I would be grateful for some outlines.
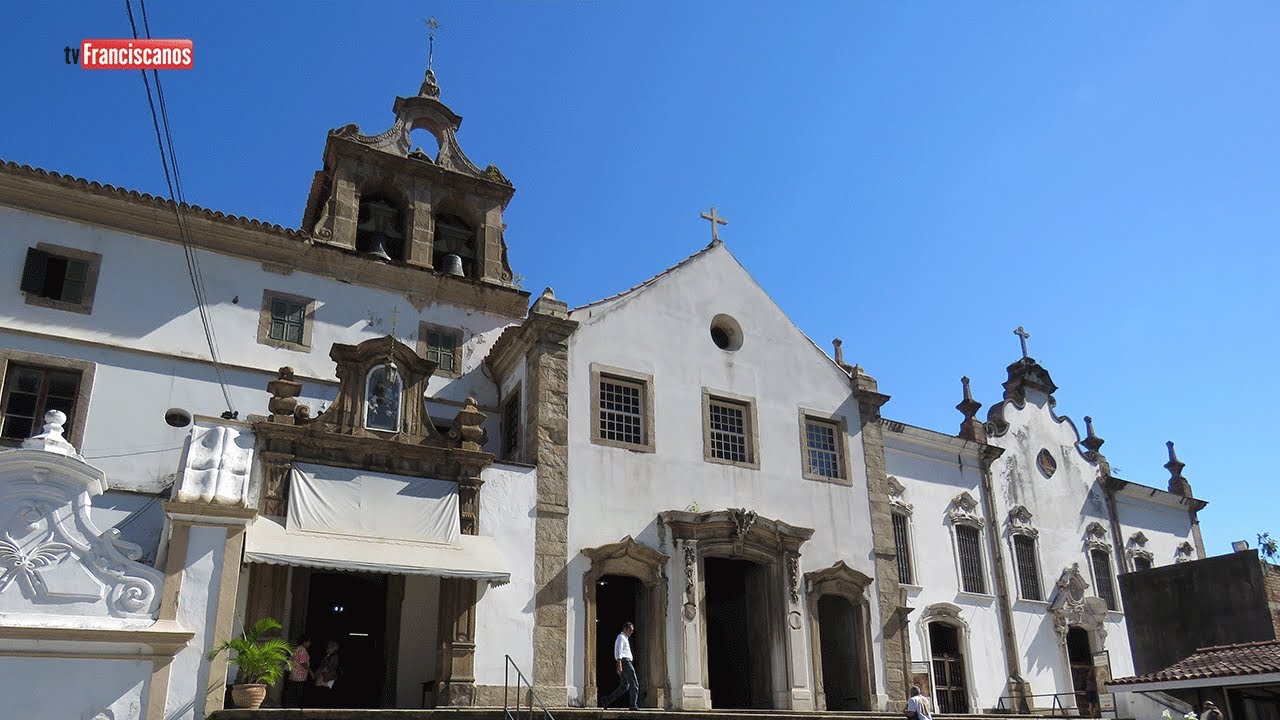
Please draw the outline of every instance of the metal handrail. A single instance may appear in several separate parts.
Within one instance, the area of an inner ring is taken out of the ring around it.
[[[531,699],[525,708],[527,712],[525,717],[530,720],[534,717],[534,701],[542,712],[542,720],[554,720],[554,717],[542,701],[534,689],[532,684],[523,674],[510,656],[506,654],[504,672],[504,698],[503,709],[506,720],[521,720],[522,704],[521,706],[522,688],[527,688]],[[509,690],[512,670],[515,674],[515,705],[513,713],[509,700]]]
[[[1053,697],[1050,709],[1050,716],[1057,716],[1056,710],[1061,712],[1062,717],[1068,717],[1067,708],[1060,701],[1059,696],[1066,695],[1074,697],[1076,693],[1073,692],[1069,693],[1056,693],[1028,694],[1017,696],[1003,696],[999,698],[996,710],[1001,711],[1005,710],[1012,711],[1017,709],[1012,707],[1005,708],[1005,699],[1012,700],[1016,697],[1031,699],[1042,697]]]

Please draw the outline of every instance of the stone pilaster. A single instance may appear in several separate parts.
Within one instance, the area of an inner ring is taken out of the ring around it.
[[[1011,704],[1017,713],[1030,713],[1030,685],[1021,677],[1019,655],[1013,619],[1007,567],[1004,560],[1003,545],[999,539],[999,530],[1001,523],[997,521],[994,499],[994,491],[990,470],[992,462],[1003,454],[1003,449],[989,445],[982,445],[980,465],[982,505],[986,529],[985,533],[994,566],[997,598],[997,612],[1001,629],[1002,646],[1006,667],[1006,684],[1005,695],[1011,699]]]
[[[875,560],[875,583],[882,641],[884,685],[889,707],[896,707],[905,702],[908,677],[909,645],[904,613],[899,611],[903,604],[903,594],[898,578],[896,546],[894,541],[891,508],[887,486],[884,445],[880,409],[890,396],[879,393],[876,381],[856,366],[852,374],[852,384],[859,408],[860,431],[866,468],[866,477]]]
[[[568,319],[567,306],[556,299],[548,288],[531,309],[529,318],[520,331],[525,344],[527,401],[526,444],[530,458],[537,466],[534,577],[536,585],[535,607],[533,683],[544,702],[551,706],[565,706],[568,702],[567,675],[568,636],[567,615],[568,580],[566,569],[569,557],[568,536],[569,495],[568,488],[568,338],[578,324]]]

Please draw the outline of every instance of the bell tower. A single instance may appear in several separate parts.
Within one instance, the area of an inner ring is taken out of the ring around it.
[[[365,135],[354,123],[328,132],[321,169],[314,176],[301,225],[315,243],[339,247],[379,263],[408,266],[430,271],[433,278],[423,281],[428,285],[438,282],[436,297],[470,297],[480,284],[516,290],[503,237],[503,213],[515,190],[512,184],[493,164],[482,170],[467,158],[456,137],[462,118],[440,101],[440,88],[430,67],[417,95],[396,98],[393,107],[394,125],[377,135]],[[411,147],[411,132],[426,129],[437,144],[434,153]]]

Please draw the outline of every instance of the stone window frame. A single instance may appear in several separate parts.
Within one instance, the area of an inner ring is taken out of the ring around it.
[[[1007,522],[1007,530],[1010,552],[1017,589],[1017,599],[1024,602],[1047,604],[1043,571],[1038,540],[1039,531],[1032,522],[1033,515],[1024,505],[1017,505],[1009,511]],[[1032,544],[1032,560],[1035,566],[1035,581],[1040,598],[1027,598],[1023,592],[1022,576],[1016,539],[1017,537],[1029,538]]]
[[[1109,585],[1112,601],[1107,607],[1108,612],[1122,612],[1117,577],[1116,567],[1111,545],[1107,541],[1107,530],[1096,520],[1087,526],[1085,536],[1085,551],[1090,569],[1090,574],[1093,584],[1094,595],[1105,602],[1107,598],[1101,592],[1102,583],[1099,582],[1095,554],[1100,554],[1105,557],[1109,574]]]
[[[1195,547],[1188,541],[1182,541],[1175,550],[1174,559],[1175,564],[1197,560],[1197,553]]]
[[[654,375],[597,363],[591,363],[590,368],[591,398],[591,443],[598,445],[646,453],[656,453],[654,406]],[[638,444],[625,442],[604,437],[600,429],[601,407],[601,383],[606,380],[639,386],[641,393],[641,422],[642,442]]]
[[[503,398],[499,405],[500,437],[500,457],[505,460],[515,462],[521,462],[523,446],[523,440],[520,421],[523,416],[522,382],[516,382]],[[509,404],[514,401],[516,406],[514,429],[510,424],[507,411]],[[508,448],[508,439],[514,437],[513,447]]]
[[[91,315],[101,268],[102,254],[85,250],[43,242],[37,242],[34,248],[49,254],[87,263],[85,286],[81,302],[75,303],[48,298],[23,291],[20,283],[19,290],[23,295],[27,305],[56,309],[86,315]]]
[[[704,386],[701,390],[703,449],[703,460],[708,462],[756,470],[760,469],[758,420],[755,398],[726,392],[712,390]],[[710,413],[712,403],[740,406],[744,412],[744,432],[748,458],[746,462],[715,457],[712,452]]]
[[[9,368],[11,364],[67,371],[79,371],[81,376],[75,401],[76,414],[72,421],[71,433],[66,439],[80,451],[83,451],[83,442],[97,363],[77,359],[11,349],[0,348],[0,393],[2,393],[6,383]],[[22,441],[15,439],[0,439],[0,447],[16,447]],[[37,427],[32,430],[38,432],[43,418],[36,418]]]
[[[809,480],[847,486],[853,485],[849,466],[848,439],[848,422],[846,417],[837,413],[824,412],[801,407],[799,411],[799,434],[802,465],[802,478]],[[813,473],[810,465],[807,426],[811,423],[828,426],[834,431],[837,459],[838,474],[835,478]]]
[[[314,298],[264,288],[258,321],[257,334],[257,343],[274,348],[307,353],[311,352],[315,314],[318,304]],[[270,330],[272,319],[272,302],[278,300],[304,306],[302,343],[295,343],[270,337]]]
[[[1146,546],[1149,540],[1143,531],[1137,531],[1130,536],[1126,550],[1126,554],[1129,564],[1128,571],[1133,572],[1138,571],[1137,562],[1141,560],[1145,561],[1148,565],[1148,569],[1155,568],[1154,555]]]
[[[897,477],[890,475],[887,479],[887,487],[890,505],[891,523],[894,515],[904,518],[906,533],[908,568],[910,572],[911,582],[903,584],[900,580],[900,585],[914,589],[923,587],[919,584],[919,568],[914,553],[915,547],[913,505],[905,501],[905,487]],[[901,549],[897,547],[897,538],[895,532],[895,553]]]
[[[950,504],[947,515],[953,548],[953,555],[958,591],[962,594],[983,597],[995,597],[991,592],[991,582],[988,576],[989,566],[983,547],[985,521],[977,512],[978,503],[967,490],[954,497]],[[959,538],[957,528],[964,526],[974,529],[978,535],[977,554],[979,570],[979,580],[983,588],[979,591],[970,590],[965,587]]]
[[[433,373],[433,377],[457,378],[462,376],[462,352],[464,335],[461,329],[420,320],[418,329],[417,352],[423,358],[428,358],[428,347],[426,338],[428,333],[432,332],[448,334],[454,338],[454,368],[451,372],[437,367]]]

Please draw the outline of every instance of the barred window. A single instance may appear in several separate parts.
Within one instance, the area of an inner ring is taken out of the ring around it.
[[[747,425],[747,406],[716,399],[711,399],[709,405],[710,453],[712,457],[733,462],[747,463],[751,462]]]
[[[837,479],[842,477],[842,467],[838,439],[839,428],[835,424],[806,419],[805,424],[805,432],[807,451],[807,473],[821,477]]]
[[[1134,568],[1135,571],[1143,571],[1152,569],[1152,561],[1148,558],[1139,556],[1133,558]]]
[[[508,460],[518,460],[520,445],[520,422],[521,396],[519,386],[514,390],[504,404],[502,410],[502,457]]]
[[[900,584],[913,584],[913,577],[910,553],[909,532],[909,519],[904,514],[893,512],[892,517],[899,580]]]
[[[1022,599],[1039,601],[1043,600],[1036,553],[1036,539],[1026,535],[1014,535],[1013,540],[1018,576]]]
[[[1093,568],[1097,596],[1104,600],[1109,610],[1118,610],[1110,563],[1110,556],[1107,552],[1095,549],[1090,552]]]
[[[428,360],[436,362],[436,372],[448,375],[453,375],[459,373],[457,352],[460,338],[456,332],[447,329],[424,326],[420,331],[423,347],[423,356]]]
[[[271,299],[271,317],[268,335],[271,339],[290,343],[303,344],[306,306],[279,297]]]
[[[955,531],[963,591],[973,593],[986,593],[983,573],[980,534],[979,528],[968,525],[957,525]]]
[[[626,381],[616,378],[602,376],[599,385],[599,436],[604,439],[628,444],[645,445],[644,429],[643,402],[644,386],[638,383]]]

